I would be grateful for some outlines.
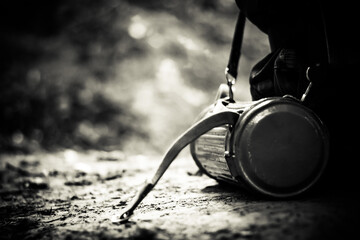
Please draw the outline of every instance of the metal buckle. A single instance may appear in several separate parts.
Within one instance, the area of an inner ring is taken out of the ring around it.
[[[225,76],[227,80],[227,84],[229,88],[229,100],[232,102],[234,102],[234,99],[232,87],[236,82],[236,78],[229,73],[229,69],[228,66],[225,70]]]
[[[309,76],[310,67],[308,67],[306,71],[306,78],[309,82],[308,86],[305,91],[300,100],[302,102],[304,102],[306,98],[309,93],[310,90],[312,86],[312,82]]]

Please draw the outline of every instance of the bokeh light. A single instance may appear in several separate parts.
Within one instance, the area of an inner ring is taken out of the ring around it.
[[[71,148],[111,150],[118,150],[134,152],[164,152],[174,139],[190,126],[204,107],[212,104],[219,85],[225,82],[224,71],[228,58],[238,10],[234,0],[187,1],[105,1],[87,0],[83,2],[62,1],[51,4],[44,4],[40,1],[30,5],[24,1],[9,3],[3,11],[8,12],[8,22],[2,34],[2,59],[0,95],[0,112],[3,123],[1,127],[0,147],[4,150],[34,151],[44,149]],[[269,52],[266,36],[248,22],[246,29],[238,79],[235,94],[238,101],[249,100],[248,76],[252,66]],[[29,21],[24,25],[22,19]]]

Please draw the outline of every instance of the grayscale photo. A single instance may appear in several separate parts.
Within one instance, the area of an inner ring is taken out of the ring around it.
[[[339,240],[356,238],[360,214],[358,176],[358,95],[360,40],[357,33],[359,11],[354,1],[219,0],[32,0],[2,0],[0,7],[0,239],[73,240],[168,240]]]

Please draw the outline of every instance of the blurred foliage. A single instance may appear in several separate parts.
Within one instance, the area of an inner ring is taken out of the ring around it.
[[[2,1],[1,13],[1,26],[3,30],[1,38],[1,47],[0,116],[2,123],[0,129],[0,149],[5,150],[19,149],[24,150],[35,150],[40,148],[53,149],[59,146],[68,147],[104,148],[114,145],[118,146],[121,140],[120,136],[136,133],[142,135],[146,135],[133,126],[138,118],[128,110],[126,102],[118,104],[102,92],[101,86],[112,74],[111,67],[118,56],[114,56],[113,47],[125,35],[118,31],[113,32],[111,15],[107,16],[93,17],[113,7],[104,1],[18,1]],[[98,50],[100,43],[103,50]],[[132,51],[139,51],[135,47]]]
[[[141,142],[150,147],[163,151],[170,141],[191,124],[200,110],[212,101],[218,85],[224,80],[223,71],[226,64],[237,13],[235,2],[231,0],[222,1],[218,0],[177,1],[173,0],[129,0],[125,1],[109,0],[55,0],[51,1],[39,0],[5,0],[0,2],[0,51],[0,150],[20,150],[55,149],[59,147],[75,147],[105,149],[123,148],[136,149]],[[257,57],[265,54],[266,48],[262,39],[256,36],[249,41],[244,41],[243,59],[240,63],[247,69]],[[239,74],[241,79],[247,77],[247,72]],[[241,93],[246,97],[247,89]]]

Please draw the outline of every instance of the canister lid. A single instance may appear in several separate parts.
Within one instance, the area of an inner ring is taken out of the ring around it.
[[[239,174],[248,185],[265,194],[278,197],[295,195],[305,190],[315,183],[321,174],[326,164],[328,156],[328,137],[326,129],[320,120],[313,112],[296,101],[284,98],[275,98],[262,101],[251,107],[242,114],[235,128],[234,137],[235,165]]]

